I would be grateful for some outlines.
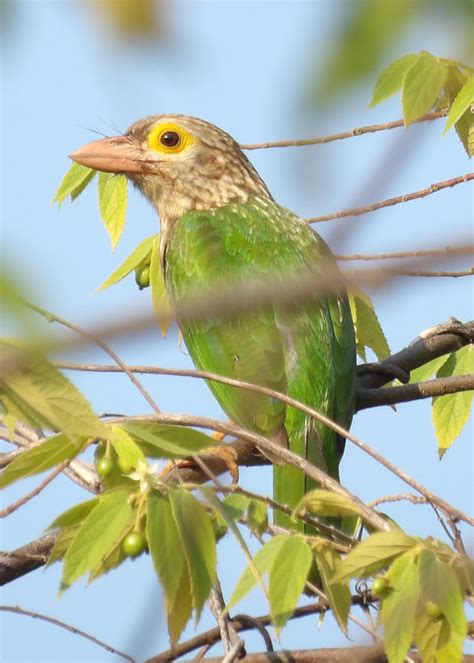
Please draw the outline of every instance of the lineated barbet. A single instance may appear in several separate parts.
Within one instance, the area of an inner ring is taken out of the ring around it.
[[[183,115],[155,115],[138,121],[123,135],[89,143],[70,156],[74,161],[97,170],[125,174],[153,205],[161,219],[161,263],[166,285],[172,300],[197,296],[206,291],[271,279],[277,291],[286,281],[309,267],[323,274],[334,267],[334,261],[326,244],[303,220],[274,201],[267,187],[233,138],[209,122]],[[187,322],[180,328],[195,366],[201,369],[274,389],[317,409],[345,427],[350,425],[354,404],[355,374],[355,346],[353,325],[346,295],[337,293],[324,299],[314,297],[298,307],[267,306],[257,312]],[[335,433],[300,411],[267,396],[209,381],[209,387],[230,419],[242,426],[290,448],[336,478],[344,443]],[[274,499],[294,507],[312,485],[300,471],[289,465],[274,465]],[[283,516],[278,522],[289,524]]]

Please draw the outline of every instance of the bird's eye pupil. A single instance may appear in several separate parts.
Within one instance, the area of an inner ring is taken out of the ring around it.
[[[160,141],[164,146],[169,147],[174,147],[178,145],[180,141],[180,137],[178,133],[174,131],[167,131],[161,135]]]

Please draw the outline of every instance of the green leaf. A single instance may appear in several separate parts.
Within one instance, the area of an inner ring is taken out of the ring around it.
[[[456,132],[468,156],[471,157],[474,153],[474,115],[468,108],[455,123]],[[451,65],[448,68],[448,76],[445,84],[445,88],[448,104],[452,106],[461,90],[467,82],[467,78],[457,66]]]
[[[348,580],[352,577],[362,578],[370,576],[384,568],[394,559],[403,553],[416,546],[417,541],[400,530],[394,530],[390,532],[378,532],[372,535],[354,547],[343,561],[340,570],[335,574],[334,581],[341,582]]]
[[[390,663],[403,663],[411,644],[414,632],[415,614],[419,597],[418,576],[416,564],[412,556],[403,555],[394,561],[388,573],[393,590],[383,599],[380,614],[380,619],[384,627],[384,636],[385,650]]]
[[[426,380],[433,376],[443,365],[448,359],[448,355],[442,355],[415,369],[411,371],[410,378],[410,383],[414,383]]]
[[[119,282],[129,274],[139,265],[150,257],[151,259],[151,250],[156,236],[154,235],[143,240],[125,260],[100,286],[97,291],[102,291]]]
[[[384,100],[390,97],[402,88],[406,74],[419,57],[419,54],[408,54],[396,60],[383,70],[378,79],[375,86],[371,102],[369,107],[372,107]]]
[[[49,525],[48,530],[59,528],[63,529],[75,526],[81,523],[89,514],[92,510],[97,505],[100,498],[98,497],[80,503],[75,505],[61,514]]]
[[[56,192],[52,201],[52,204],[56,203],[60,206],[70,194],[72,201],[85,189],[96,173],[96,171],[74,162],[63,178]]]
[[[46,563],[46,567],[50,566],[51,564],[64,558],[67,551],[79,530],[79,525],[61,530],[49,555]]]
[[[152,292],[152,301],[154,309],[159,318],[159,323],[163,338],[165,336],[170,323],[162,316],[167,316],[170,311],[170,303],[163,276],[160,259],[160,237],[158,234],[154,241],[151,254],[150,273],[150,281]]]
[[[293,613],[297,605],[298,600],[303,591],[312,561],[312,551],[306,542],[301,538],[295,535],[286,538],[275,557],[269,572],[269,595],[273,621],[277,635]]]
[[[249,509],[251,502],[249,498],[244,495],[238,493],[234,493],[227,496],[221,503],[221,504],[225,509],[228,514],[235,520],[239,518]]]
[[[147,456],[165,458],[178,458],[198,454],[204,449],[211,446],[215,446],[215,440],[196,430],[182,426],[154,423],[141,423],[137,422],[127,424],[122,427],[128,432],[145,454]]]
[[[116,246],[124,228],[127,204],[127,180],[125,176],[112,173],[99,172],[98,179],[98,187],[99,207],[100,215],[110,237],[113,250]]]
[[[62,581],[62,587],[66,588],[83,575],[96,567],[115,545],[117,540],[124,529],[131,521],[133,517],[133,512],[129,501],[130,493],[126,490],[114,490],[109,493],[105,493],[97,505],[85,519],[67,552],[65,556]]]
[[[423,52],[407,73],[404,82],[402,94],[402,104],[405,126],[406,126],[419,119],[429,111],[431,110],[443,88],[448,72],[447,65],[440,60],[429,53]]]
[[[87,445],[89,440],[82,438],[78,438],[70,439],[63,434],[59,434],[48,439],[37,446],[28,449],[10,463],[0,475],[0,488],[3,488],[20,479],[40,473],[49,469],[68,459],[74,459]]]
[[[381,362],[390,355],[390,350],[385,336],[371,301],[367,294],[360,289],[352,288],[349,292],[349,301],[355,329],[357,352],[363,361],[366,361],[365,347],[369,347]]]
[[[352,601],[350,589],[347,582],[338,582],[333,580],[336,575],[341,569],[342,560],[330,545],[320,545],[315,548],[315,553],[317,566],[328,602],[339,625],[343,632],[347,635],[347,621]]]
[[[418,566],[420,588],[423,602],[432,601],[440,608],[449,625],[449,637],[447,642],[438,642],[439,650],[437,654],[438,661],[454,662],[462,660],[462,651],[464,639],[467,633],[467,625],[463,607],[463,595],[455,571],[447,564],[436,556],[432,551],[425,550],[419,555]]]
[[[216,571],[216,543],[209,515],[198,500],[185,490],[173,487],[169,492],[172,509],[181,543],[186,557],[191,584],[191,592],[197,620],[199,619],[203,606],[214,584]]]
[[[118,457],[119,465],[123,473],[128,474],[134,470],[140,461],[146,462],[143,452],[123,427],[116,425],[111,427],[112,434],[110,438],[110,441]]]
[[[130,531],[133,526],[131,522],[124,523],[123,528],[117,535],[110,550],[90,572],[87,583],[88,585],[111,570],[116,568],[126,560],[127,556],[123,549],[123,540]]]
[[[441,457],[460,434],[469,418],[474,392],[470,390],[433,398],[432,417],[438,444],[438,451]],[[452,353],[437,372],[437,377],[442,377],[466,375],[474,373],[474,346],[466,345],[455,353]]]
[[[474,76],[471,76],[464,85],[457,95],[450,109],[444,130],[444,134],[455,124],[456,124],[464,113],[469,110],[472,104],[474,104]]]
[[[268,526],[268,507],[266,503],[260,500],[252,499],[249,504],[247,514],[248,523],[252,530],[260,537],[266,530]]]
[[[294,511],[299,514],[302,509],[308,510],[311,514],[319,516],[335,517],[354,516],[352,515],[360,516],[360,512],[357,506],[343,495],[322,489],[316,489],[308,492]]]
[[[189,620],[192,613],[193,601],[191,586],[191,581],[187,566],[186,565],[181,576],[177,594],[179,598],[174,603],[172,606],[168,606],[167,614],[168,630],[172,647],[176,644],[181,634]]]
[[[36,415],[49,429],[58,430],[71,437],[78,436],[82,438],[89,437],[107,437],[107,430],[95,414],[87,401],[80,391],[61,373],[45,359],[32,355],[28,364],[23,370],[5,375],[0,383],[0,389],[5,390],[8,397],[13,400],[18,407],[23,410],[29,421],[28,410],[32,411],[33,420]],[[4,341],[0,341],[0,350],[7,354],[15,346]]]
[[[147,505],[147,540],[154,567],[164,590],[167,611],[174,605],[179,595],[179,591],[182,575],[188,574],[186,559],[174,517],[170,501],[168,497],[156,491],[152,491],[149,495]],[[191,616],[192,607],[187,619]]]
[[[450,630],[449,625],[445,618],[434,620],[427,614],[423,602],[419,602],[416,612],[414,630],[414,642],[416,645],[424,663],[438,663],[438,653],[449,640],[450,634]],[[457,663],[454,658],[452,663]]]

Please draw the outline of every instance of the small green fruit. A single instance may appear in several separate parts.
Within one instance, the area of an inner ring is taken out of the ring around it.
[[[141,291],[143,289],[150,286],[150,265],[143,265],[145,266],[140,266],[135,269],[135,279],[138,286]]]
[[[428,599],[425,604],[425,610],[427,614],[433,621],[437,621],[443,617],[443,612],[438,604]]]
[[[386,597],[391,591],[391,587],[389,583],[386,578],[382,576],[379,576],[374,579],[372,586],[372,594],[380,598]]]
[[[111,474],[113,470],[115,465],[114,461],[110,458],[106,458],[104,457],[96,462],[96,469],[100,477],[105,478]]]
[[[121,458],[119,456],[118,461],[118,465],[120,469],[123,474],[127,475],[131,473],[135,470],[135,466],[131,464],[126,462]]]
[[[130,557],[136,557],[144,551],[146,547],[146,540],[143,534],[139,531],[135,531],[128,534],[125,538],[122,545],[125,554]]]

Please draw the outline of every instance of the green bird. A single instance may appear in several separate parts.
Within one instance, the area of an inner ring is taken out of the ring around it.
[[[267,187],[233,138],[222,130],[203,120],[183,115],[154,115],[134,123],[124,135],[100,140],[87,145],[70,155],[74,161],[97,170],[125,174],[153,205],[161,220],[161,264],[167,289],[172,300],[197,297],[208,290],[216,291],[270,279],[277,289],[306,269],[312,269],[322,274],[335,267],[333,258],[325,242],[300,218],[275,202]],[[286,308],[271,304],[258,311],[185,322],[180,328],[196,368],[271,388],[316,409],[347,428],[352,420],[355,388],[355,345],[353,324],[346,294],[340,293],[324,299],[313,297],[299,307]],[[228,417],[237,424],[289,448],[338,480],[344,442],[334,432],[302,412],[268,396],[210,381],[208,385]],[[302,472],[291,466],[274,464],[274,499],[294,508],[314,484]],[[286,526],[298,527],[282,514],[277,514],[277,522]]]

